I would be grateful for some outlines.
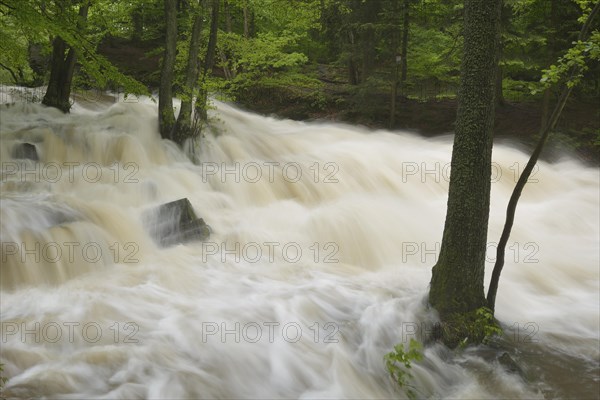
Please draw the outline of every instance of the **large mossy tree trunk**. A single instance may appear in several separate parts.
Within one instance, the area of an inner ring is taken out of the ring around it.
[[[164,0],[166,24],[166,32],[165,49],[162,62],[161,73],[161,77],[159,89],[159,102],[158,106],[159,116],[159,129],[162,138],[168,139],[172,139],[174,124],[175,126],[175,119],[173,107],[172,90],[172,86],[176,56],[177,28],[177,0]]]
[[[439,259],[433,268],[428,303],[438,311],[442,325],[442,340],[450,347],[454,347],[466,338],[469,343],[483,340],[470,325],[477,321],[477,310],[486,305],[484,290],[485,259],[490,197],[491,161],[492,148],[497,64],[497,35],[501,0],[465,0],[464,33],[464,49],[455,133],[452,156],[446,219]]]
[[[70,98],[71,89],[76,60],[76,52],[60,36],[56,36],[53,40],[52,45],[51,68],[49,81],[47,90],[41,104],[59,109],[65,113],[69,112],[71,107]],[[83,23],[87,18],[89,7],[87,2],[80,6],[78,14],[78,28],[83,29]]]

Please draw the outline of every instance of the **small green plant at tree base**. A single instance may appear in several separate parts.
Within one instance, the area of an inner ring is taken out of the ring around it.
[[[457,347],[461,349],[471,344],[477,345],[483,343],[488,343],[494,336],[502,334],[502,330],[495,320],[493,312],[487,307],[481,307],[467,314],[453,314],[448,317],[448,321],[442,325],[442,336],[448,347],[453,348]]]
[[[483,330],[484,340],[483,338],[483,343],[487,342],[494,336],[502,334],[502,330],[496,322],[493,313],[491,309],[487,307],[481,307],[475,311],[480,326]]]
[[[412,361],[420,361],[423,359],[422,346],[418,341],[411,339],[408,347],[408,351],[405,351],[404,347],[401,343],[394,346],[394,351],[387,353],[384,357],[386,368],[395,382],[403,389],[404,389],[409,398],[413,399],[416,398],[415,388],[407,382],[412,379],[412,375],[409,371],[411,368]]]

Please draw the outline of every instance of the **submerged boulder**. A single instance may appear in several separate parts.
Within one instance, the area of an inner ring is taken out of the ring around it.
[[[210,227],[206,224],[202,218],[197,217],[190,202],[186,197],[175,201],[163,204],[154,209],[149,211],[144,215],[145,223],[151,235],[156,243],[164,247],[192,241],[199,241],[207,239],[210,235]]]
[[[524,376],[524,373],[520,366],[519,366],[507,352],[505,352],[498,358],[498,362],[503,366],[505,370],[511,373],[521,375],[519,376]]]
[[[25,143],[19,143],[15,145],[12,149],[12,155],[11,153],[12,158],[17,159],[29,159],[35,161],[39,161],[39,155],[38,157],[37,149],[35,145],[31,143],[23,142]]]

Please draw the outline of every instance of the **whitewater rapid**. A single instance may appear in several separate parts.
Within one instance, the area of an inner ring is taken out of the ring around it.
[[[427,288],[444,226],[452,136],[429,139],[405,132],[374,131],[342,124],[282,120],[256,115],[219,102],[211,115],[213,125],[195,150],[196,164],[157,133],[157,105],[148,99],[107,98],[101,101],[78,99],[69,115],[12,97],[13,105],[0,110],[1,211],[0,318],[2,326],[0,358],[7,381],[3,395],[8,398],[370,398],[403,398],[407,395],[390,380],[382,358],[395,344],[425,337],[436,316],[426,305]],[[592,396],[598,389],[599,351],[599,220],[599,170],[566,157],[552,163],[541,162],[521,198],[498,293],[496,317],[507,327],[506,347],[525,371],[526,379],[505,370],[496,360],[495,349],[485,346],[455,354],[437,344],[426,348],[424,361],[413,364],[411,385],[425,398],[528,398]],[[212,226],[209,241],[162,248],[155,244],[144,226],[144,213],[162,203],[188,197],[197,214]],[[507,199],[528,156],[518,149],[496,144],[493,155],[492,192],[486,286],[490,275]],[[41,162],[14,160],[10,152],[19,142],[35,143]]]

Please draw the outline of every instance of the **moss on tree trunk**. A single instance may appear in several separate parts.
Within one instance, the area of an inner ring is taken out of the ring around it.
[[[491,160],[493,133],[497,55],[496,50],[500,0],[465,0],[464,53],[452,159],[447,213],[439,259],[433,268],[429,298],[429,302],[439,313],[443,325],[452,329],[442,329],[444,342],[452,348],[466,337],[471,341],[478,341],[483,338],[469,337],[470,328],[463,322],[470,319],[474,312],[486,304],[484,293],[484,271],[490,196]]]
[[[69,113],[71,106],[70,97],[73,75],[75,69],[76,57],[75,50],[66,43],[60,36],[56,36],[53,40],[52,44],[53,48],[52,52],[50,77],[47,90],[41,104],[57,108],[65,113]],[[88,15],[89,3],[85,3],[79,7],[77,29],[83,29],[83,24]]]
[[[176,56],[177,26],[177,0],[165,0],[164,4],[165,8],[166,26],[166,37],[165,50],[162,63],[161,74],[161,78],[159,90],[159,125],[160,133],[162,138],[171,139],[175,122],[173,107],[172,90],[172,86]]]
[[[192,137],[194,134],[191,124],[191,118],[193,106],[193,97],[196,89],[199,71],[198,64],[203,17],[201,9],[197,9],[194,18],[187,62],[185,83],[184,90],[187,92],[182,96],[180,112],[177,118],[174,135],[174,139],[179,145],[183,145],[186,139]]]

